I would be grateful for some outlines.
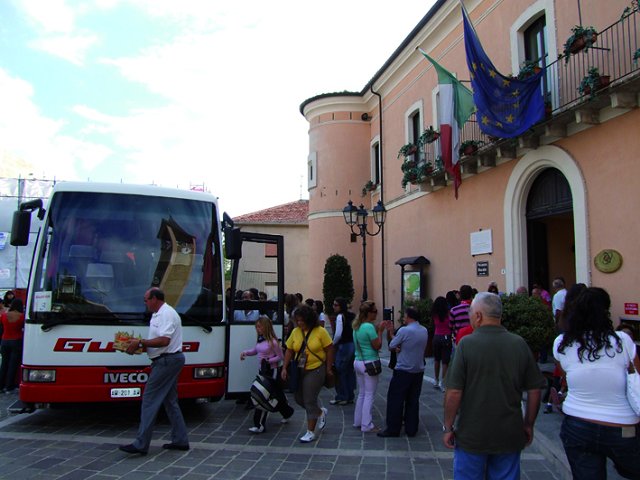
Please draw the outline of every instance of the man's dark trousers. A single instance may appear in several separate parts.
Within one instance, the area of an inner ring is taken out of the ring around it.
[[[171,424],[171,443],[179,445],[189,445],[186,426],[178,402],[177,387],[178,377],[185,362],[184,354],[180,352],[164,356],[153,361],[151,372],[144,391],[141,408],[141,421],[136,439],[132,445],[136,448],[143,451],[148,451],[157,414],[160,408],[164,406],[168,418]]]
[[[389,387],[387,396],[386,429],[387,432],[394,435],[399,434],[404,420],[405,432],[408,436],[412,437],[416,435],[419,427],[419,399],[422,387],[423,375],[422,371],[413,373],[395,369]]]

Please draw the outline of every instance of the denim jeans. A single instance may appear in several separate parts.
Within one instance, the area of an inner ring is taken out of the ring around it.
[[[365,370],[364,361],[355,360],[354,365],[358,387],[358,394],[354,412],[354,427],[360,428],[364,432],[370,431],[374,426],[372,419],[372,407],[379,379],[379,375],[373,376],[368,375]]]
[[[335,363],[338,375],[338,384],[336,387],[336,395],[335,399],[341,401],[353,401],[355,396],[356,380],[353,365],[355,353],[354,343],[351,342],[347,343],[340,343],[337,348]]]
[[[640,442],[638,436],[638,424],[634,427],[616,427],[606,426],[586,421],[575,417],[565,416],[561,427],[560,436],[572,470],[573,478],[580,480],[594,480],[607,479],[606,462],[607,457],[612,460],[617,471],[623,477],[636,479],[640,478]]]
[[[476,454],[468,452],[456,446],[454,456],[454,478],[457,480],[516,480],[520,478],[520,451],[512,453],[500,454]]]

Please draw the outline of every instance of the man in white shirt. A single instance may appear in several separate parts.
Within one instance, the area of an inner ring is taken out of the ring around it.
[[[185,358],[182,352],[182,327],[180,317],[176,311],[164,301],[165,297],[163,291],[158,288],[151,288],[144,294],[144,300],[147,310],[152,313],[148,338],[141,340],[131,340],[127,350],[127,354],[134,354],[139,348],[145,348],[152,363],[151,371],[144,389],[141,408],[141,420],[136,440],[131,444],[119,446],[119,450],[132,454],[147,455],[154,425],[159,408],[163,405],[171,424],[171,443],[163,445],[163,449],[189,451],[189,444],[186,426],[178,403],[177,384],[179,375],[185,362]]]
[[[234,310],[234,321],[239,322],[249,322],[253,323],[260,318],[260,314],[259,310]],[[241,300],[243,301],[254,301],[258,299],[253,298],[251,291],[247,290],[243,292]]]
[[[559,322],[561,314],[564,308],[565,303],[565,299],[567,292],[564,279],[561,277],[556,277],[553,281],[552,285],[555,291],[552,301],[552,310],[557,326]]]

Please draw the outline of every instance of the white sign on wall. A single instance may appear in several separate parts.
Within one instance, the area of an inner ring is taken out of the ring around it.
[[[471,255],[491,254],[493,250],[492,241],[492,230],[490,229],[470,233],[470,247]]]

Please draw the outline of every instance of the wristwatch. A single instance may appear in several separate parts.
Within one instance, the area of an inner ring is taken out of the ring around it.
[[[450,433],[454,432],[454,426],[448,427],[444,425],[443,424],[442,429],[443,433]]]

